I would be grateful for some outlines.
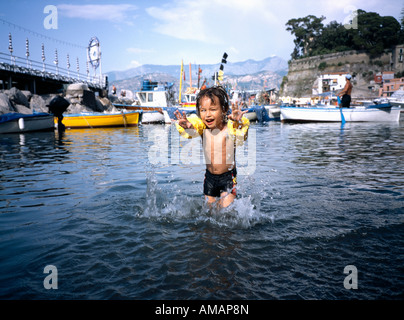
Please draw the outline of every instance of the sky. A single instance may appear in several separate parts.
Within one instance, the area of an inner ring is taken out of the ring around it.
[[[0,0],[0,53],[9,54],[9,32],[12,36],[13,55],[26,58],[26,39],[28,38],[30,59],[41,61],[41,45],[44,44],[46,63],[53,64],[56,49],[60,66],[66,68],[68,53],[71,69],[76,69],[78,57],[80,72],[86,69],[87,50],[90,40],[94,36],[99,39],[102,56],[99,69],[102,73],[125,70],[145,64],[179,65],[183,59],[184,64],[219,64],[225,51],[228,55],[227,61],[232,62],[244,61],[249,59],[260,60],[276,55],[288,61],[294,47],[293,41],[294,37],[287,31],[285,25],[289,19],[304,17],[308,15],[325,16],[324,24],[334,21],[347,24],[353,11],[359,9],[369,12],[376,12],[382,16],[392,16],[399,20],[404,6],[404,1],[398,0],[229,0],[117,0],[84,0],[78,1],[56,0],[36,1]]]

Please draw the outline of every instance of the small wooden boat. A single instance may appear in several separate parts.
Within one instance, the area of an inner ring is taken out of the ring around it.
[[[99,112],[87,113],[69,114],[65,114],[63,118],[62,122],[66,128],[87,128],[110,127],[125,127],[136,126],[141,123],[142,115],[142,111],[138,111],[126,112],[122,111],[122,112],[105,113]],[[55,124],[57,124],[57,120],[55,117]]]
[[[335,106],[323,107],[317,106],[307,107],[285,106],[281,106],[281,122],[344,122],[398,122],[400,115],[400,107],[393,106],[389,103],[384,104],[378,104],[362,106],[356,106],[349,108],[340,108]]]
[[[20,114],[22,113],[9,113],[0,115],[0,133],[16,133],[38,131],[49,131],[54,130],[54,117],[52,114],[46,113]]]

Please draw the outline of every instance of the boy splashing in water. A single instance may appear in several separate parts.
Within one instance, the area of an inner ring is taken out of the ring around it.
[[[232,113],[228,116],[229,106],[228,95],[222,87],[218,86],[214,86],[200,91],[197,96],[196,105],[196,109],[198,117],[191,117],[187,118],[186,113],[181,114],[178,110],[174,113],[177,119],[176,125],[177,129],[182,136],[189,139],[200,136],[203,142],[203,148],[206,164],[206,170],[204,182],[204,194],[206,199],[209,204],[213,204],[219,198],[218,207],[226,207],[230,205],[236,197],[236,186],[237,182],[236,177],[237,173],[235,161],[235,153],[236,145],[242,144],[247,138],[249,124],[249,120],[242,115],[246,112],[241,111],[237,103],[232,105]]]

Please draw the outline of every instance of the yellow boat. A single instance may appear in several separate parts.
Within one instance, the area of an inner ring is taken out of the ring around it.
[[[142,111],[133,111],[131,112],[123,112],[105,113],[99,112],[89,113],[67,114],[63,115],[63,118],[62,122],[66,128],[87,128],[110,127],[123,127],[136,126],[140,124],[142,116]],[[55,116],[55,124],[57,125],[58,120]]]

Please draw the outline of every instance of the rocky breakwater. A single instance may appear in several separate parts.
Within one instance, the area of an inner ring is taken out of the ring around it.
[[[13,113],[31,114],[34,112],[49,112],[48,104],[57,96],[61,96],[67,100],[70,104],[64,114],[69,114],[85,112],[108,112],[116,110],[108,98],[101,98],[97,96],[93,92],[88,89],[87,85],[79,83],[75,83],[68,86],[63,94],[56,94],[40,95],[34,94],[29,91],[20,90],[14,87],[8,90],[0,90],[0,114]]]

